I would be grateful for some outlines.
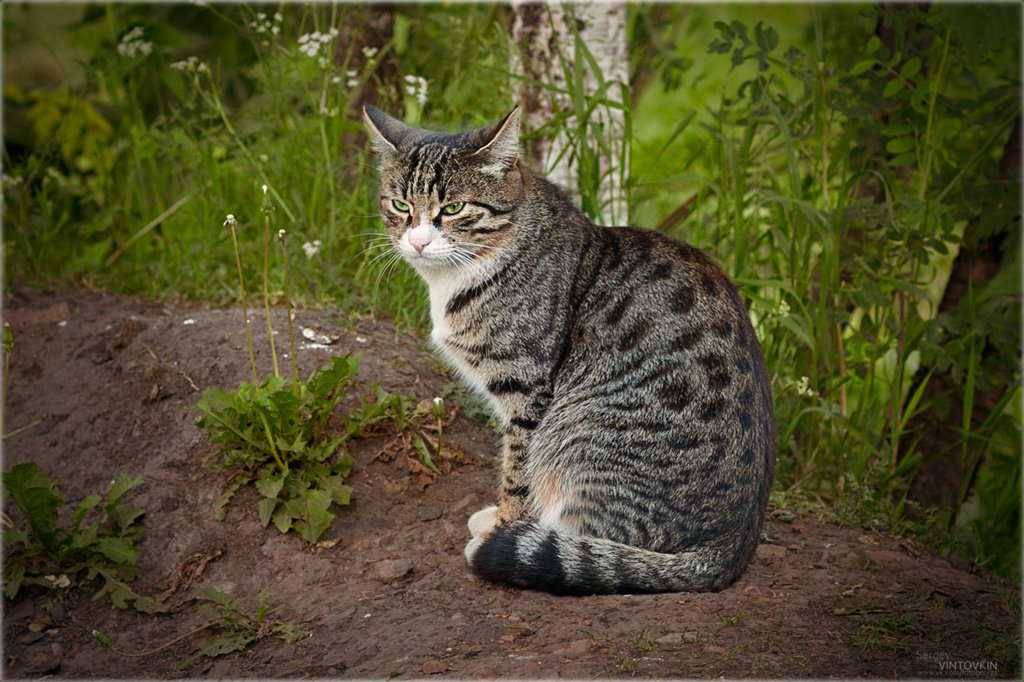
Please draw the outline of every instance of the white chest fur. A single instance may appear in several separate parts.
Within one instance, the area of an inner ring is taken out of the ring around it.
[[[494,401],[493,397],[486,389],[486,378],[482,376],[478,370],[470,365],[446,342],[455,333],[445,312],[449,302],[458,292],[476,285],[490,274],[488,269],[477,269],[471,273],[455,270],[428,272],[420,272],[428,287],[432,324],[431,339],[435,347],[444,356],[463,379],[476,393],[489,401],[496,414],[501,414],[499,407]],[[465,342],[473,343],[466,338]]]

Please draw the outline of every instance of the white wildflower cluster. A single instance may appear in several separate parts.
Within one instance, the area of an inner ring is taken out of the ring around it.
[[[305,242],[302,246],[307,259],[311,259],[322,249],[322,242],[319,240],[315,240],[311,242]]]
[[[174,70],[193,72],[206,72],[209,70],[206,64],[194,56],[187,57],[187,59],[172,63],[168,66]]]
[[[345,75],[347,79],[346,82],[346,88],[352,89],[358,86],[359,82],[358,73],[354,70],[347,70]]]
[[[280,33],[282,24],[284,19],[282,13],[276,12],[271,18],[265,12],[257,12],[255,20],[250,22],[250,27],[257,33],[277,35]]]
[[[808,397],[816,395],[816,391],[809,386],[809,377],[805,376],[801,376],[799,380],[796,382],[795,387],[797,394],[801,396]]]
[[[337,37],[338,33],[337,29],[332,27],[327,34],[318,32],[318,31],[300,36],[298,40],[299,46],[299,51],[312,58],[317,56],[320,50],[321,46],[325,45]]]
[[[406,75],[404,79],[406,83],[405,90],[406,94],[415,98],[420,106],[424,106],[427,100],[428,86],[427,80],[423,77],[411,75]]]
[[[2,176],[2,182],[3,186],[8,187],[16,187],[23,184],[24,178],[20,176],[3,173]]]
[[[371,46],[365,46],[361,48],[362,55],[368,60],[372,60],[376,56],[379,51],[377,47]]]
[[[146,56],[152,52],[153,46],[151,42],[142,39],[144,28],[141,26],[135,26],[122,36],[117,48],[119,54],[128,58],[134,58],[141,55]]]
[[[783,299],[781,300],[776,314],[779,318],[783,318],[788,317],[791,311],[790,307],[787,301]]]

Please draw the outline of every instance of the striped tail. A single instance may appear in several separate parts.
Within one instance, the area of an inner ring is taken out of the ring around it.
[[[525,589],[537,589],[561,595],[582,595],[598,593],[634,593],[688,591],[717,591],[729,585],[742,573],[755,547],[749,547],[746,552],[724,551],[713,545],[675,554],[665,554],[637,548],[605,539],[543,528],[534,521],[517,521],[494,529],[467,553],[471,569],[481,578]]]

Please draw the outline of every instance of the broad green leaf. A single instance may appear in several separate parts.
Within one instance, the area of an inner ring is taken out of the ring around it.
[[[110,490],[107,495],[108,503],[108,510],[110,505],[116,504],[126,493],[129,489],[144,482],[142,477],[134,479],[125,474],[120,474],[114,480]]]
[[[914,149],[916,145],[916,140],[912,137],[900,137],[889,140],[886,145],[886,150],[893,154],[902,154],[910,151]]]
[[[883,91],[883,97],[892,97],[901,90],[902,90],[905,84],[904,81],[898,78],[894,78],[888,82]]]
[[[900,76],[904,79],[909,80],[918,74],[921,68],[922,63],[920,58],[915,56],[911,58],[904,63],[900,70]]]
[[[257,505],[257,510],[259,519],[263,527],[268,527],[274,512],[277,508],[281,501],[276,498],[265,497],[260,499]]]
[[[126,541],[120,538],[110,537],[103,537],[98,540],[96,544],[98,550],[104,555],[113,561],[117,564],[123,564],[134,565],[139,557],[139,550]]]
[[[433,462],[429,449],[423,439],[418,435],[413,439],[413,444],[420,460],[428,469],[437,474],[441,473]]]
[[[199,643],[199,647],[203,654],[210,657],[215,657],[244,649],[255,639],[255,635],[247,633],[237,632],[205,640]]]
[[[857,76],[871,69],[877,62],[875,59],[866,59],[855,64],[848,72],[850,76]]]
[[[237,603],[224,593],[214,588],[200,588],[199,591],[200,595],[209,600],[217,604],[232,608],[237,608]]]
[[[302,519],[294,524],[308,543],[314,543],[321,534],[328,528],[334,517],[328,510],[331,504],[331,497],[328,492],[321,490],[309,490],[301,497],[291,500],[287,503],[291,514],[295,518]]]
[[[9,599],[13,599],[17,594],[23,582],[25,574],[25,568],[24,564],[19,557],[13,557],[5,555],[3,576],[4,580],[3,591],[5,596]]]
[[[272,516],[272,521],[279,532],[286,533],[292,526],[292,517],[289,510],[285,504],[280,504],[276,509]]]
[[[277,498],[285,482],[285,478],[276,469],[272,469],[268,467],[260,475],[255,484],[257,491],[265,498]]]
[[[51,554],[55,554],[59,549],[60,538],[57,532],[58,509],[63,504],[63,500],[49,476],[38,470],[35,462],[13,464],[10,470],[2,475],[3,487],[19,507],[26,518],[37,540],[43,544]]]
[[[80,503],[74,515],[73,529],[78,530],[83,519],[88,510],[94,507],[101,502],[103,498],[97,494],[92,494],[83,499]]]

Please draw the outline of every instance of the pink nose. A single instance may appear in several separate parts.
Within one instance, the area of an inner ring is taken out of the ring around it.
[[[419,226],[409,231],[408,238],[410,245],[414,247],[418,253],[422,253],[424,249],[432,240],[431,229],[427,226]]]

